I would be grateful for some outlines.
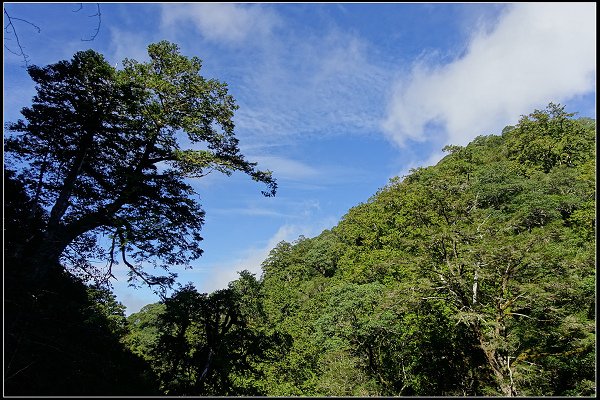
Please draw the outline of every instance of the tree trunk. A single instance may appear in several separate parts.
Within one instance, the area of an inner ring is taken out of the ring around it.
[[[46,277],[49,271],[55,268],[60,268],[60,257],[70,244],[78,237],[86,232],[97,228],[103,225],[109,225],[109,219],[104,217],[104,213],[99,213],[90,214],[65,226],[61,224],[53,227],[47,227],[45,233],[34,239],[30,243],[25,246],[22,256],[23,261],[31,267],[32,271],[31,279],[34,284],[41,283]]]
[[[60,268],[60,257],[70,242],[66,240],[58,233],[53,234],[45,234],[35,239],[26,247],[22,256],[23,262],[31,268],[31,281],[33,285],[39,285],[45,280],[51,270]]]
[[[500,355],[496,351],[496,349],[490,347],[479,327],[480,326],[476,326],[475,331],[478,338],[479,344],[483,351],[489,366],[493,373],[497,384],[504,397],[512,397],[517,394],[512,382],[510,375],[510,369],[508,365],[505,367]]]

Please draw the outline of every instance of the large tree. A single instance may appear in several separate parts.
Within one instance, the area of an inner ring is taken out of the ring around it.
[[[230,175],[233,171],[240,171],[267,185],[265,196],[275,195],[276,184],[269,171],[260,171],[240,153],[232,119],[237,106],[225,83],[200,76],[201,59],[181,55],[177,45],[164,41],[148,46],[149,62],[125,59],[121,70],[112,67],[101,54],[91,50],[76,53],[70,61],[62,61],[45,67],[29,66],[28,72],[36,84],[36,95],[31,106],[22,109],[23,119],[6,125],[9,134],[5,142],[9,168],[19,171],[19,178],[36,205],[37,215],[45,223],[39,234],[28,237],[23,244],[10,250],[12,256],[33,266],[33,280],[42,280],[50,267],[62,264],[88,277],[106,279],[112,275],[112,266],[119,261],[127,265],[132,280],[140,279],[147,284],[171,285],[176,275],[171,272],[166,276],[154,276],[143,269],[143,263],[167,269],[172,266],[185,265],[202,254],[200,230],[204,219],[204,213],[187,178],[201,177],[214,170]],[[98,271],[88,260],[102,255],[108,262],[106,270]]]

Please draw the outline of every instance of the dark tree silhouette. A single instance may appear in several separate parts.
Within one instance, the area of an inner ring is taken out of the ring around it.
[[[266,197],[275,194],[276,184],[269,171],[260,171],[240,153],[232,119],[236,105],[225,84],[213,79],[206,79],[200,75],[201,60],[181,55],[177,46],[167,41],[148,46],[150,61],[145,63],[125,59],[123,70],[117,70],[108,64],[102,55],[92,50],[76,53],[71,61],[62,61],[45,67],[29,66],[28,71],[37,86],[32,106],[22,109],[23,119],[6,125],[10,134],[5,141],[6,160],[13,165],[33,202],[47,214],[41,232],[28,238],[16,252],[33,268],[33,280],[42,280],[49,269],[62,263],[72,270],[107,280],[115,263],[122,262],[129,267],[131,281],[139,279],[149,285],[168,286],[174,282],[175,273],[157,277],[144,271],[142,263],[166,269],[179,265],[185,266],[202,254],[200,230],[204,220],[204,212],[195,198],[196,193],[184,179],[203,176],[214,170],[227,174],[240,171],[267,185]],[[92,257],[107,259],[107,268],[100,276],[88,260]],[[104,237],[110,245],[98,246],[98,237]],[[183,137],[195,147],[184,148]]]

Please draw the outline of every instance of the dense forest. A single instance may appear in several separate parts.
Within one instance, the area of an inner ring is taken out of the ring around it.
[[[200,78],[200,62],[180,55],[176,46],[163,42],[149,46],[150,62],[130,62],[119,72],[94,51],[78,53],[72,60],[28,71],[38,86],[32,107],[23,110],[24,120],[9,124],[5,150],[12,161],[5,165],[4,236],[4,387],[6,395],[424,396],[596,396],[595,286],[596,196],[595,120],[577,117],[552,102],[545,110],[535,110],[496,135],[480,136],[465,146],[445,146],[446,156],[435,166],[413,169],[407,176],[394,178],[367,201],[350,209],[337,225],[315,237],[277,244],[263,263],[260,277],[244,271],[223,290],[200,294],[192,284],[179,285],[174,293],[128,317],[106,283],[110,276],[96,271],[86,258],[104,257],[111,266],[119,261],[131,269],[131,278],[159,287],[175,284],[174,275],[154,276],[139,268],[143,261],[154,260],[167,271],[201,255],[199,229],[205,212],[190,199],[192,192],[184,179],[212,168],[228,174],[238,170],[267,185],[266,195],[275,195],[276,185],[269,171],[259,171],[239,153],[231,119],[235,106],[223,83]],[[175,138],[182,129],[192,142],[208,143],[205,150],[181,149]],[[169,162],[170,170],[156,168],[158,162]],[[97,237],[111,238],[103,250]]]

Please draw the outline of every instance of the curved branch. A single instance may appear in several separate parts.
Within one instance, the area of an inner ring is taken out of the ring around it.
[[[89,15],[89,17],[96,17],[98,18],[98,22],[93,34],[92,33],[91,38],[87,39],[82,38],[81,41],[93,41],[98,36],[100,29],[102,20],[101,19],[100,3],[96,3],[97,10],[95,14]],[[80,7],[76,10],[72,12],[77,12],[81,11],[83,7],[83,3],[80,3]]]
[[[115,278],[113,279],[118,280],[113,274],[112,272],[112,268],[115,263],[114,250],[115,252],[116,242],[116,235],[117,237],[116,231],[115,233],[112,237],[110,250],[109,255],[109,260],[107,264],[107,276],[110,277]]]
[[[150,275],[142,273],[139,270],[127,260],[125,248],[125,239],[121,230],[117,230],[120,240],[120,244],[119,244],[121,255],[122,260],[133,273],[141,279],[149,286],[158,286],[164,291],[166,287],[170,287],[173,282],[173,278],[148,276]]]
[[[125,250],[125,239],[122,232],[119,230],[117,230],[120,240],[120,245],[119,245],[121,253],[122,260],[132,272],[144,281],[147,285],[151,286],[156,284],[156,282],[147,279],[143,274],[138,271],[136,267],[127,261]]]

